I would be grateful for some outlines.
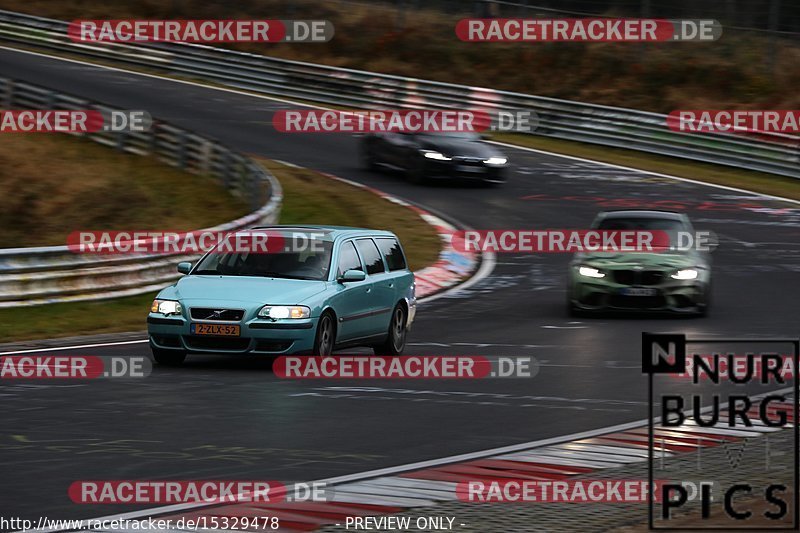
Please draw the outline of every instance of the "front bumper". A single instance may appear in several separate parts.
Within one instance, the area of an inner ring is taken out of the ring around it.
[[[573,280],[569,295],[571,306],[584,311],[638,311],[680,313],[696,313],[704,308],[708,303],[708,283],[696,280],[688,281],[671,280],[658,285],[644,286],[632,286],[606,282]],[[653,294],[639,295],[629,295],[624,293],[629,289],[645,289]]]
[[[406,327],[408,329],[410,329],[415,319],[416,313],[417,303],[416,298],[417,297],[413,296],[404,298],[406,305],[408,309],[408,313]]]
[[[314,317],[304,320],[283,320],[273,321],[262,319],[255,319],[239,322],[212,322],[216,324],[240,325],[240,337],[200,335],[192,335],[190,331],[190,320],[183,317],[165,317],[159,314],[150,313],[147,319],[150,344],[155,348],[197,353],[261,354],[268,355],[310,352],[313,348],[316,332],[318,317]]]
[[[445,161],[425,160],[425,175],[430,178],[451,179],[461,179],[490,182],[493,183],[503,183],[507,181],[507,173],[508,165],[494,165],[490,166],[478,161],[470,162],[468,161],[462,162],[454,160],[450,161]]]

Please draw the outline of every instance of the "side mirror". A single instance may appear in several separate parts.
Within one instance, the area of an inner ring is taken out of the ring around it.
[[[337,280],[337,281],[341,283],[356,282],[364,281],[366,278],[366,273],[361,270],[355,270],[351,269],[344,272]]]
[[[177,271],[180,273],[184,274],[188,274],[192,268],[192,263],[190,262],[180,262],[177,266]]]

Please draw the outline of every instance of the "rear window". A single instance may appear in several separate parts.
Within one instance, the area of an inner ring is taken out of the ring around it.
[[[393,238],[378,238],[376,241],[383,257],[387,264],[390,271],[404,270],[406,267],[406,261],[401,248],[397,240]]]
[[[357,242],[358,249],[365,263],[368,274],[375,274],[385,272],[384,264],[380,253],[374,242],[370,239],[359,239]]]

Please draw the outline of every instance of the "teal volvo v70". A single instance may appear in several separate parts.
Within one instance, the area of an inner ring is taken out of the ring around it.
[[[181,364],[189,353],[214,353],[268,355],[298,354],[329,355],[336,347],[369,346],[379,355],[399,355],[403,352],[406,334],[414,319],[416,307],[414,275],[408,268],[402,245],[392,232],[346,227],[299,226],[270,226],[254,228],[245,232],[251,237],[263,232],[266,240],[280,245],[258,249],[251,247],[219,246],[205,254],[196,264],[180,263],[177,270],[186,275],[157,295],[147,319],[150,344],[155,360],[162,364]],[[228,244],[239,234],[233,234],[227,240]]]

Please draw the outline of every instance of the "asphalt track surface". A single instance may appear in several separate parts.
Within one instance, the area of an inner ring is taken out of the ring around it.
[[[507,186],[489,189],[460,186],[414,186],[399,177],[366,171],[358,166],[357,139],[345,134],[279,134],[270,125],[272,111],[294,107],[275,101],[0,49],[0,74],[132,109],[147,109],[153,116],[218,139],[239,150],[347,177],[419,204],[455,222],[481,229],[585,228],[599,210],[624,207],[671,208],[689,213],[697,228],[717,231],[722,244],[714,255],[713,309],[709,318],[607,317],[572,320],[565,314],[566,255],[500,255],[491,275],[468,289],[421,306],[409,340],[408,354],[531,355],[542,365],[535,378],[464,381],[289,381],[276,378],[262,361],[220,357],[193,357],[180,369],[157,368],[148,379],[122,381],[1,383],[0,512],[3,516],[67,518],[96,517],[132,507],[74,505],[67,497],[67,486],[77,479],[273,479],[287,481],[318,479],[568,434],[646,418],[646,381],[640,370],[640,332],[682,331],[690,337],[797,336],[797,279],[800,266],[800,210],[796,204],[536,152],[507,149],[514,169]],[[58,353],[135,356],[149,354],[144,343],[67,351]]]

